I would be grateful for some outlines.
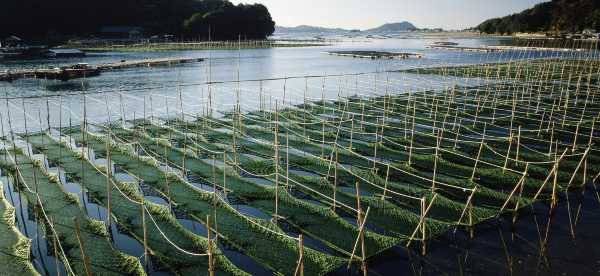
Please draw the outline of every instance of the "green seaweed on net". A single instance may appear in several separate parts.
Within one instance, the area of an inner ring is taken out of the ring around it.
[[[75,273],[84,275],[86,270],[75,231],[74,220],[78,220],[81,227],[81,238],[84,242],[86,255],[90,260],[91,269],[97,274],[108,275],[146,275],[138,259],[127,255],[113,248],[104,225],[88,218],[81,208],[77,197],[66,193],[61,183],[58,182],[56,177],[49,174],[46,170],[42,168],[40,162],[33,161],[19,149],[5,150],[0,154],[0,166],[11,173],[14,178],[19,179],[18,183],[32,189],[23,189],[22,193],[37,212],[41,214],[43,209],[48,217],[52,219],[54,228],[59,235],[58,239],[63,246],[69,262]],[[49,226],[49,222],[44,215],[43,220],[44,225]]]
[[[137,184],[121,182],[113,178],[113,184],[111,194],[111,211],[119,223],[138,241],[143,242],[143,223],[141,219],[141,207],[138,203],[143,201],[149,215],[153,216],[158,227],[148,218],[146,224],[149,250],[158,259],[160,263],[179,275],[185,275],[191,273],[198,275],[208,274],[208,256],[192,256],[177,249],[164,238],[161,231],[165,233],[170,240],[187,251],[201,254],[207,252],[208,241],[203,237],[197,236],[183,227],[166,207],[154,204],[144,199]],[[64,143],[58,142],[46,134],[38,134],[29,137],[29,141],[39,150],[46,154],[47,158],[60,166],[74,179],[87,189],[89,194],[99,204],[107,206],[106,168],[96,168],[87,160],[81,157],[81,152],[72,149]],[[216,248],[215,253],[215,265],[218,273],[228,275],[245,275],[242,271],[237,268]]]
[[[35,269],[32,264],[30,256],[30,248],[31,244],[30,240],[21,233],[17,227],[15,221],[15,209],[4,197],[3,185],[0,181],[0,265],[2,268],[2,275],[16,275],[33,276],[40,275]]]
[[[214,198],[212,194],[197,189],[176,175],[166,174],[158,168],[156,161],[143,157],[137,157],[129,147],[113,144],[111,150],[111,158],[113,162],[141,179],[147,184],[158,189],[173,200],[178,209],[190,214],[196,220],[202,222],[206,215],[216,215],[216,227],[223,238],[251,257],[255,258],[260,263],[276,271],[287,274],[293,272],[298,256],[298,245],[296,241],[288,237],[272,223],[252,218],[245,218],[230,206]],[[308,248],[305,251],[305,270],[315,274],[324,274],[340,266],[343,260]],[[98,153],[104,153],[106,142],[105,137],[89,134],[87,143]],[[205,167],[204,176],[210,180],[212,172],[210,168]],[[254,193],[253,197],[264,198],[266,193]],[[273,255],[273,250],[277,250],[280,255]],[[183,153],[167,153],[176,156]],[[79,135],[74,135],[76,140],[80,139]],[[159,150],[165,146],[159,143]],[[234,182],[228,178],[228,184]],[[195,166],[190,161],[189,166]],[[152,142],[152,146],[156,146],[156,143]],[[216,179],[222,179],[221,175]],[[115,133],[119,132],[115,128]]]

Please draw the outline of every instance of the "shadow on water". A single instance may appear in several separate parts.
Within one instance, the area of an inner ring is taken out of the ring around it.
[[[600,248],[598,240],[600,236],[600,215],[597,211],[600,203],[592,187],[588,187],[587,192],[583,195],[579,192],[570,192],[569,203],[564,194],[551,219],[549,215],[550,210],[546,204],[538,203],[520,211],[516,225],[512,224],[512,214],[475,226],[474,239],[470,239],[467,230],[459,228],[456,232],[452,231],[427,243],[428,251],[427,256],[420,256],[420,243],[414,243],[411,250],[398,246],[368,260],[369,275],[598,275],[600,271]],[[334,275],[359,275],[358,270],[354,268],[350,270],[344,268],[337,271]],[[569,223],[574,222],[573,235]],[[569,209],[572,215],[569,219]]]

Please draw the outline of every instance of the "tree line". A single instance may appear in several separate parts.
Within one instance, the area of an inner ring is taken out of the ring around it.
[[[260,4],[243,4],[235,5],[226,0],[104,0],[100,1],[86,0],[4,0],[0,9],[0,38],[10,35],[15,35],[30,39],[42,39],[51,36],[88,36],[97,34],[103,26],[136,26],[143,27],[145,33],[150,35],[171,34],[180,38],[197,39],[207,39],[209,35],[209,28],[212,38],[221,40],[242,38],[253,39],[263,39],[270,35],[274,32],[275,23],[266,7]]]
[[[491,19],[480,24],[477,28],[480,32],[491,34],[510,34],[520,32],[544,32],[549,33],[572,32],[580,32],[586,29],[593,29],[600,30],[600,1],[596,0],[555,0],[538,4],[533,7],[522,12],[504,17]]]

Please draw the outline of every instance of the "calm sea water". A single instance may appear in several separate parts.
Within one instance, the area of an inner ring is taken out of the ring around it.
[[[82,62],[95,64],[152,58],[179,57],[207,58],[204,62],[192,63],[170,67],[142,68],[103,72],[101,76],[83,80],[55,81],[26,79],[0,83],[0,98],[20,98],[8,101],[13,130],[23,132],[26,117],[29,129],[35,129],[48,124],[47,111],[50,111],[50,125],[57,126],[71,119],[74,124],[80,122],[85,110],[88,120],[94,122],[104,122],[124,117],[128,119],[151,114],[173,116],[180,107],[188,114],[204,113],[208,105],[209,86],[205,82],[228,82],[210,86],[213,110],[232,110],[238,90],[243,110],[254,110],[262,106],[273,107],[277,101],[287,104],[302,102],[306,93],[308,99],[328,99],[355,94],[369,95],[386,93],[402,93],[419,89],[438,89],[456,83],[455,79],[399,73],[390,71],[420,67],[477,63],[557,55],[553,52],[535,52],[515,51],[499,53],[474,53],[433,50],[426,47],[436,41],[435,39],[376,39],[356,38],[320,47],[287,48],[214,51],[123,52],[93,53],[82,59],[41,60],[20,62],[0,62],[0,70],[22,68],[51,67]],[[328,55],[329,50],[373,50],[418,53],[424,56],[420,59],[386,60],[358,59]],[[470,39],[449,39],[464,46],[498,45],[499,39]],[[339,76],[323,78],[301,78],[307,76],[340,75],[357,73],[371,73],[358,76]],[[8,112],[6,101],[2,101],[0,113],[7,124]],[[282,78],[290,79],[258,82],[254,80],[238,84],[231,81]],[[19,97],[52,96],[48,98],[21,98]],[[84,90],[89,95],[84,98],[80,95]],[[27,113],[23,115],[23,105]]]

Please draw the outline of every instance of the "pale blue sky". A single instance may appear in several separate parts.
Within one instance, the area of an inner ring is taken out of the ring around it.
[[[389,22],[410,21],[418,27],[442,27],[446,29],[461,29],[474,26],[486,19],[506,15],[520,11],[530,7],[537,3],[546,2],[543,0],[231,0],[235,3],[261,3],[268,7],[277,25],[284,26],[311,25],[327,27],[337,27],[363,29],[375,27]]]

